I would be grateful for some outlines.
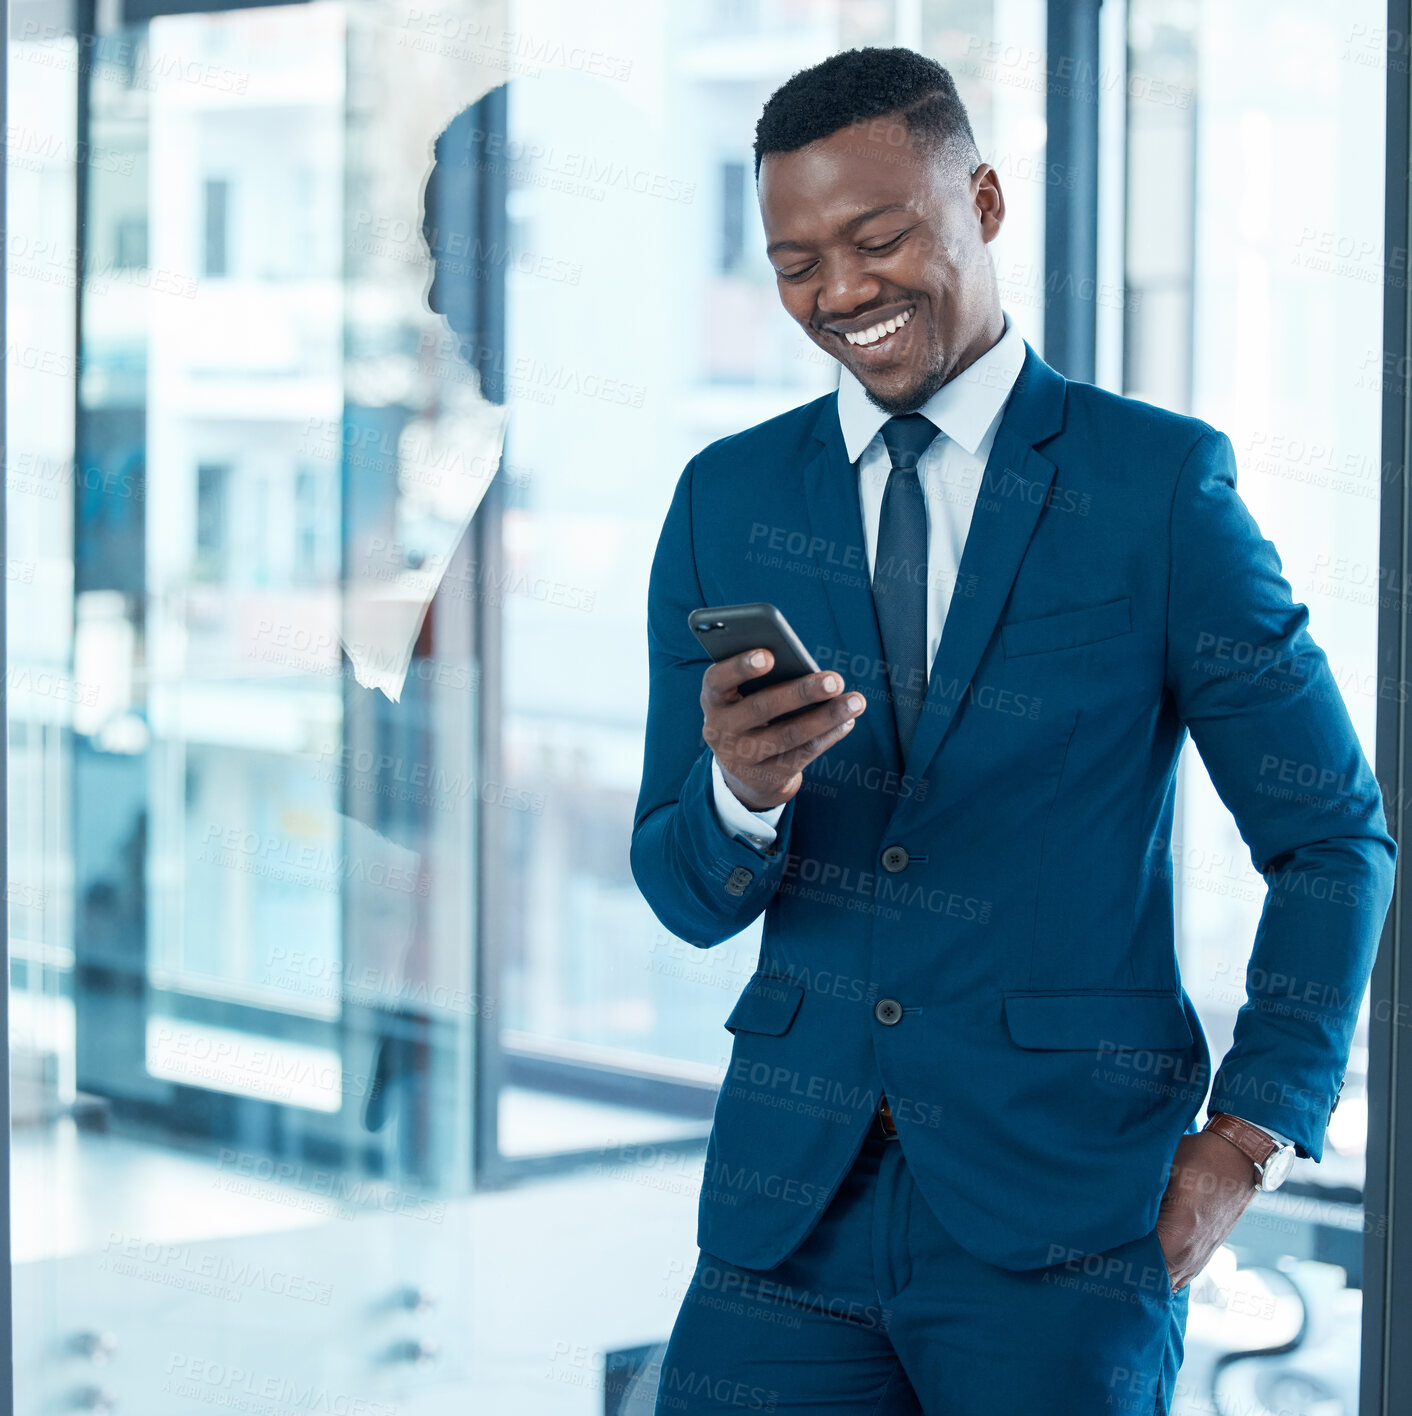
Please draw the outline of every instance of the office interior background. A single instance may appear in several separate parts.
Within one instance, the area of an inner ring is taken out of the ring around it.
[[[11,1337],[14,1411],[522,1413],[648,1413],[658,1356],[691,1273],[703,1144],[729,1048],[722,1022],[755,963],[759,926],[708,952],[664,933],[634,887],[627,858],[646,707],[645,589],[655,539],[680,469],[704,444],[832,389],[838,371],[781,310],[763,247],[750,152],[760,105],[792,73],[843,47],[905,43],[949,66],[1008,201],[994,256],[1003,303],[1030,343],[1064,373],[1210,421],[1234,441],[1242,490],[1327,652],[1400,837],[1404,698],[1408,21],[1373,0],[1050,0],[327,0],[230,8],[215,0],[10,0],[7,71],[5,385]],[[1396,1102],[1404,1001],[1396,904],[1323,1160],[1254,1204],[1192,1291],[1180,1416],[1351,1416],[1412,1406],[1395,1207],[1412,1165]],[[1172,856],[1182,972],[1217,1057],[1228,1042],[1265,886],[1191,747],[1185,751]],[[464,219],[423,222],[433,143],[443,131],[442,187]]]

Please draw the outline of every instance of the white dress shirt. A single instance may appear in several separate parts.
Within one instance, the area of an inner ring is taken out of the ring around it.
[[[919,460],[917,471],[924,497],[928,526],[927,665],[934,660],[957,579],[958,570],[983,474],[1005,406],[1026,355],[1023,337],[1003,311],[1004,331],[997,343],[946,384],[918,409],[940,430]],[[882,501],[892,464],[880,431],[891,415],[872,402],[858,379],[842,365],[836,405],[848,458],[857,470],[861,513],[870,577],[874,566]],[[731,834],[741,835],[763,849],[772,844],[783,804],[760,812],[750,810],[732,793],[713,755],[713,801],[722,826]]]

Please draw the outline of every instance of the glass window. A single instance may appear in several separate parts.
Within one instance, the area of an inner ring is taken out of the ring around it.
[[[1372,4],[1287,6],[1275,31],[1258,5],[1161,4],[1132,0],[1129,23],[1125,392],[1205,419],[1232,438],[1242,497],[1279,552],[1295,600],[1308,606],[1310,631],[1326,653],[1367,756],[1372,762],[1380,681],[1376,656],[1380,471],[1384,84],[1380,10]],[[1301,1160],[1280,1192],[1255,1199],[1226,1247],[1193,1287],[1180,1411],[1285,1409],[1352,1416],[1357,1411],[1364,1214],[1362,1196],[1367,1125],[1367,1001],[1321,1163]],[[1183,753],[1173,859],[1182,978],[1205,1024],[1215,1062],[1229,1045],[1266,887],[1190,743]],[[1217,1365],[1233,1349],[1274,1351]]]
[[[834,388],[838,370],[781,309],[754,196],[753,129],[765,99],[793,71],[851,44],[919,42],[953,66],[984,154],[1020,192],[995,255],[1011,312],[1037,347],[1042,342],[1042,253],[1043,9],[1037,4],[929,4],[907,17],[799,0],[789,3],[628,7],[593,21],[598,74],[548,70],[508,85],[507,199],[515,248],[506,279],[507,458],[517,499],[503,511],[501,552],[513,586],[504,601],[502,777],[543,807],[499,815],[486,826],[503,850],[501,1020],[507,1078],[559,1076],[573,1096],[574,1134],[587,1140],[656,1139],[703,1131],[728,1048],[720,1025],[757,959],[760,926],[705,952],[666,935],[636,891],[627,860],[646,706],[645,602],[651,556],[672,490],[684,464],[705,444]],[[524,1156],[558,1149],[571,1107],[513,1085],[501,1092],[498,1119],[502,1152]],[[521,35],[584,36],[561,4],[514,0],[511,17]],[[628,1124],[613,1105],[632,1083],[673,1111]],[[1026,81],[1013,91],[1010,48],[991,39],[1003,23],[1022,44]],[[604,1104],[596,1116],[583,1099],[595,1084]]]

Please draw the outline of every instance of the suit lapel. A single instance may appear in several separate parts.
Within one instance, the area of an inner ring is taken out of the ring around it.
[[[941,745],[967,695],[974,672],[996,626],[1036,524],[1046,502],[1056,467],[1034,447],[1061,428],[1065,380],[1039,357],[1026,340],[1026,356],[1005,410],[988,458],[958,570],[957,586],[948,610],[936,656],[932,664],[922,714],[906,757],[905,772],[915,779],[923,773]]]
[[[1064,379],[1040,358],[1026,340],[1026,356],[1005,409],[987,462],[959,568],[957,585],[931,669],[924,709],[906,758],[905,771],[919,777],[939,749],[965,696],[979,660],[993,633],[1053,480],[1056,468],[1034,446],[1058,432],[1063,417]],[[868,572],[856,471],[847,456],[834,398],[823,399],[813,433],[819,445],[803,474],[811,534],[858,572],[821,577],[841,648],[853,663],[863,660],[871,667],[868,675],[844,674],[848,686],[864,692],[870,703],[863,717],[879,750],[896,766],[903,761],[884,668],[884,657]]]

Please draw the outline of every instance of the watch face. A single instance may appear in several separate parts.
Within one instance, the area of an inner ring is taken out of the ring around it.
[[[1293,1166],[1295,1155],[1293,1146],[1284,1146],[1276,1150],[1265,1163],[1260,1188],[1265,1191],[1270,1191],[1279,1187],[1287,1178]]]

